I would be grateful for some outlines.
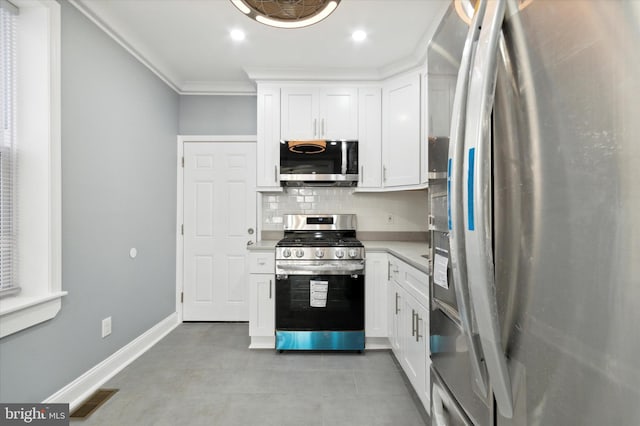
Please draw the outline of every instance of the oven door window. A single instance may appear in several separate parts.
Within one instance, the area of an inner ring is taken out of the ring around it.
[[[276,280],[276,329],[280,330],[303,331],[319,330],[324,331],[335,331],[364,330],[364,274],[354,278],[349,275],[290,275],[285,279]],[[326,303],[322,303],[323,292],[326,287]],[[312,301],[312,289],[316,298]]]

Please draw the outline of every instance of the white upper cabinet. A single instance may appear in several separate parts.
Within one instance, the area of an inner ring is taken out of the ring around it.
[[[381,90],[378,86],[373,88],[363,88],[359,89],[358,121],[359,128],[358,132],[359,136],[359,167],[360,165],[358,188],[363,189],[371,188],[376,189],[380,188],[382,184],[382,178],[381,173],[382,167],[381,163],[382,159],[382,109]]]
[[[282,97],[281,120],[281,129],[282,139],[287,140],[305,140],[319,138],[318,129],[319,105],[319,90],[316,88],[283,88],[281,92]]]
[[[419,72],[412,72],[386,81],[383,88],[383,140],[382,147],[383,169],[382,177],[384,187],[394,187],[418,185],[421,183],[421,146],[420,142],[421,106],[420,88],[421,84],[421,77]]]
[[[281,111],[281,137],[285,140],[337,139],[358,139],[358,102],[357,89],[353,88],[333,87],[283,87],[281,93],[282,98]]]
[[[326,139],[343,139],[358,140],[358,94],[357,89],[337,87],[335,88],[325,88],[320,90],[320,137]]]
[[[263,86],[259,85],[257,93],[257,188],[260,190],[279,188],[279,163],[280,119],[280,89],[277,87]]]

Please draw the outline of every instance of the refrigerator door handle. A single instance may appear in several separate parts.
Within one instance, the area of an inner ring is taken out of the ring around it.
[[[463,331],[466,336],[468,345],[472,372],[474,380],[483,397],[487,397],[488,389],[486,377],[486,370],[482,361],[483,357],[477,338],[473,338],[476,332],[471,306],[467,277],[464,235],[464,224],[462,212],[462,192],[464,145],[464,135],[468,90],[472,62],[480,31],[479,24],[482,20],[487,4],[486,0],[481,0],[473,17],[466,38],[456,84],[456,88],[452,111],[448,160],[447,183],[447,209],[451,265],[453,277],[455,283],[454,287]]]
[[[491,179],[491,144],[490,140],[491,116],[494,101],[497,72],[497,52],[505,10],[505,0],[488,0],[471,73],[466,120],[464,171],[463,175],[466,194],[463,198],[466,218],[465,238],[469,285],[482,348],[491,384],[499,413],[506,418],[513,418],[513,400],[506,356],[503,348],[497,307],[492,242],[491,205],[492,194]]]

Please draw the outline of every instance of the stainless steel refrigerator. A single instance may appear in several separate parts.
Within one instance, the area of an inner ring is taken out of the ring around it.
[[[433,258],[431,344],[434,379],[432,385],[432,420],[434,425],[640,425],[640,227],[635,221],[640,218],[640,1],[614,0],[490,0],[476,3],[460,63],[450,134],[447,183],[447,241],[442,242],[441,256]]]

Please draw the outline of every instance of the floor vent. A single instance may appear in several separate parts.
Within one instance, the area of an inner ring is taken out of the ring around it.
[[[71,419],[79,420],[88,418],[95,411],[118,391],[118,389],[99,389],[92,395],[80,406],[69,415]]]

